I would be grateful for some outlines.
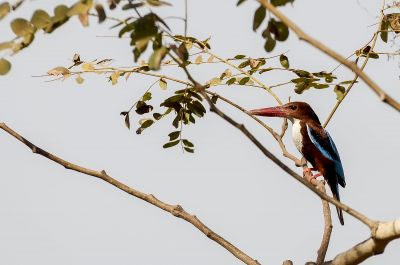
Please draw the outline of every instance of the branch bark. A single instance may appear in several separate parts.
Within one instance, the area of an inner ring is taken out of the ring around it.
[[[273,5],[269,1],[265,0],[257,0],[259,3],[272,13],[290,28],[300,39],[305,41],[337,61],[344,65],[351,70],[357,75],[377,94],[381,101],[386,103],[398,111],[400,111],[400,103],[390,96],[384,91],[367,75],[354,63],[349,61],[345,58],[322,43],[313,38],[307,34],[299,27],[287,17],[282,13]]]
[[[344,264],[349,265],[358,264],[362,262],[368,258],[372,256],[382,254],[384,251],[386,246],[393,240],[400,238],[400,219],[396,219],[396,220],[388,222],[380,222],[377,227],[373,232],[370,238],[358,244],[346,251],[337,255],[332,261],[327,264],[340,265]]]
[[[330,207],[328,202],[324,200],[322,200],[322,204],[324,221],[324,230],[322,239],[320,247],[317,253],[317,257],[316,262],[317,265],[322,265],[324,262],[329,245],[332,229],[333,228],[332,223]],[[322,190],[325,194],[326,192],[325,185],[325,181],[320,181],[318,184],[318,188]]]
[[[9,127],[4,123],[0,123],[0,128],[30,148],[34,154],[38,154],[59,164],[68,169],[98,178],[131,195],[155,206],[158,208],[170,213],[176,217],[183,219],[194,226],[209,238],[214,241],[233,254],[237,258],[247,264],[256,265],[260,265],[260,263],[249,256],[241,250],[216,233],[208,227],[194,215],[187,212],[178,204],[174,205],[166,203],[158,199],[153,195],[144,193],[128,186],[107,174],[104,170],[99,171],[87,168],[74,164],[48,152],[42,149],[29,141],[21,135]]]

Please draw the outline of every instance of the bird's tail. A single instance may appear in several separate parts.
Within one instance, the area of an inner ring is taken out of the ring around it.
[[[339,220],[342,226],[343,224],[344,226],[344,221],[342,209],[341,209],[337,207],[336,208]],[[340,201],[340,199],[339,194],[333,194],[333,197],[339,201]]]

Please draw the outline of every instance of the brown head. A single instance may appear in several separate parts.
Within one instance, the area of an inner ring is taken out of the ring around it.
[[[290,120],[296,119],[301,120],[306,122],[310,122],[314,121],[318,124],[320,124],[318,117],[310,106],[310,105],[304,102],[291,102],[284,105],[275,107],[264,108],[260,109],[256,109],[248,111],[250,114],[259,116],[278,117],[288,118]]]

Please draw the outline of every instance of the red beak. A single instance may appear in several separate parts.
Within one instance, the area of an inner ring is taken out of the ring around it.
[[[254,115],[260,116],[277,117],[286,117],[287,115],[285,111],[280,107],[279,106],[277,107],[273,107],[258,109],[256,109],[248,111],[249,114]]]

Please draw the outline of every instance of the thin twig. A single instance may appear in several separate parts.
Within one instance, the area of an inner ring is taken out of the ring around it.
[[[332,109],[322,127],[326,127],[334,114],[342,102],[346,97],[349,93],[354,85],[357,81],[360,76],[356,73],[353,79],[346,90],[342,98],[337,101],[333,109]],[[373,51],[375,47],[377,40],[378,34],[379,33],[375,32],[372,39],[371,47],[368,53],[367,54],[365,59],[361,67],[360,66],[361,71],[363,71],[367,64],[370,58],[370,55]],[[385,0],[383,0],[382,4],[380,21],[378,27],[378,29],[380,29],[385,15],[384,15],[383,11],[385,4]]]
[[[273,5],[269,1],[265,0],[256,0],[284,23],[291,29],[293,30],[300,39],[305,41],[326,54],[344,65],[355,73],[379,96],[380,100],[386,103],[398,111],[400,111],[400,103],[390,96],[384,91],[367,75],[354,63],[347,60],[342,56],[329,48],[322,43],[314,39],[303,31],[302,29],[295,24],[287,17],[282,13]]]
[[[184,25],[184,35],[186,38],[187,34],[188,20],[188,5],[187,0],[185,0],[185,16],[184,20],[185,24]]]

